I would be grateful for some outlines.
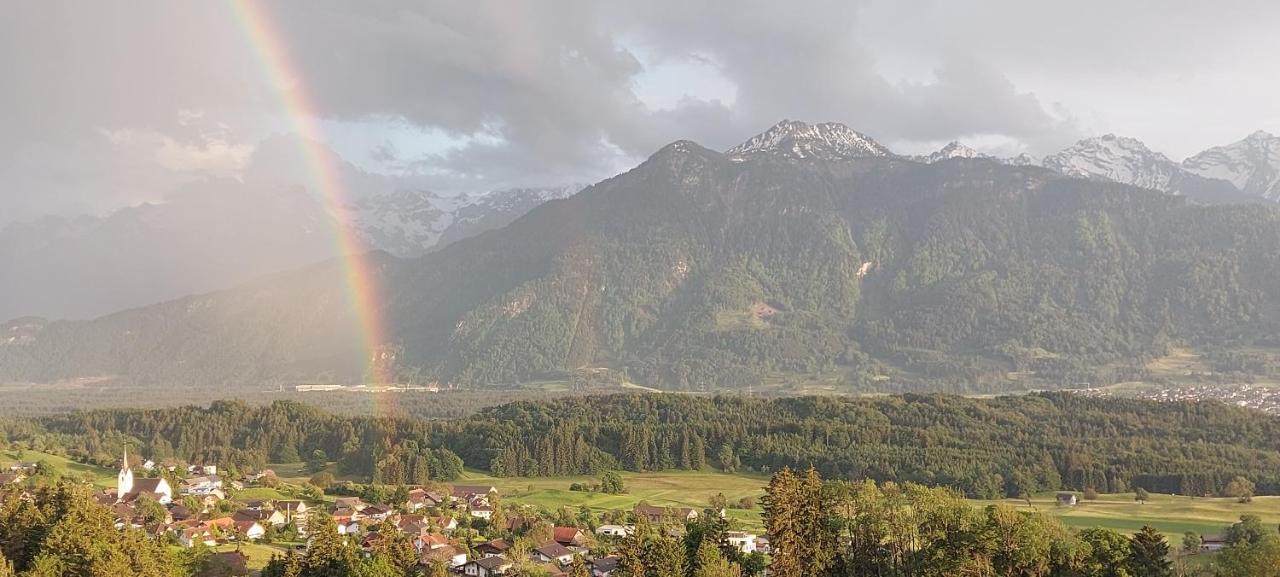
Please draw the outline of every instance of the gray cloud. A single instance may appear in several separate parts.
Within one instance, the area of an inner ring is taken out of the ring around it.
[[[605,177],[673,139],[690,138],[723,149],[783,118],[842,121],[896,147],[919,148],[955,138],[1002,142],[1008,148],[1044,153],[1087,133],[1114,131],[1136,135],[1178,156],[1280,122],[1273,94],[1280,83],[1271,59],[1280,43],[1266,26],[1280,18],[1280,5],[1268,2],[1085,2],[1064,6],[1004,0],[962,4],[933,0],[783,3],[754,0],[611,2],[572,0],[532,3],[499,1],[283,0],[263,4],[295,66],[296,78],[269,79],[235,14],[224,3],[144,1],[106,4],[51,0],[15,4],[0,23],[0,66],[13,89],[0,92],[0,222],[45,212],[94,211],[159,197],[193,179],[243,172],[252,149],[283,129],[276,89],[304,89],[320,115],[338,121],[391,118],[462,139],[460,147],[409,158],[392,145],[369,151],[370,158],[413,171],[413,183],[449,191]],[[732,100],[699,93],[696,85],[673,106],[656,110],[642,99],[636,84],[647,81],[646,63],[706,62],[737,90]]]

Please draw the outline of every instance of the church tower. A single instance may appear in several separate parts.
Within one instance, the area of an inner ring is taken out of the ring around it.
[[[117,498],[121,499],[132,491],[134,483],[134,476],[128,462],[127,451],[126,446],[122,466],[117,477]]]

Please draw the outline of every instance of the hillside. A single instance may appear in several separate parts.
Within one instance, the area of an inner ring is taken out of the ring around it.
[[[855,389],[1003,390],[1034,386],[1122,380],[1171,343],[1226,349],[1274,337],[1280,324],[1280,210],[1261,206],[1197,206],[1184,199],[1115,183],[1069,178],[1043,168],[1010,166],[986,159],[958,158],[925,164],[890,155],[850,130],[800,128],[785,136],[753,139],[750,154],[725,155],[683,140],[664,147],[637,168],[566,198],[545,203],[509,225],[413,260],[378,255],[376,273],[383,290],[381,305],[401,378],[478,386],[562,377],[578,367],[608,367],[641,384],[695,390],[741,387],[788,375],[826,374]],[[227,291],[127,311],[89,322],[46,322],[33,318],[4,327],[10,338],[0,342],[0,380],[36,381],[108,375],[167,386],[359,379],[364,357],[336,263],[327,263]]]

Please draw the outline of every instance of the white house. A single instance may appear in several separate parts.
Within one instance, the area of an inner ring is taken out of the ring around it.
[[[569,564],[573,561],[574,552],[554,541],[550,541],[534,549],[533,555],[539,561],[556,563],[562,566]]]
[[[635,526],[630,524],[626,525],[621,525],[607,524],[605,525],[600,525],[595,532],[600,535],[614,537],[625,537],[635,532]]]
[[[178,539],[181,546],[188,548],[195,546],[196,543],[201,543],[208,547],[216,546],[217,542],[210,531],[204,527],[194,527],[183,530],[179,535]]]
[[[205,476],[217,475],[217,465],[190,465],[187,469],[189,474],[207,475]]]
[[[445,516],[443,517],[437,517],[432,519],[432,523],[443,533],[450,533],[458,527],[456,519],[451,516]]]
[[[501,575],[512,568],[513,563],[504,557],[487,557],[485,558],[473,560],[466,563],[462,566],[463,574],[469,577],[490,577],[496,575]]]
[[[261,539],[265,534],[265,529],[261,524],[255,521],[236,521],[235,525],[237,532],[243,536],[246,541],[255,541]]]
[[[357,535],[360,531],[360,525],[358,521],[350,520],[340,520],[337,524],[337,530],[340,535]]]
[[[180,491],[184,494],[199,495],[208,495],[221,490],[223,486],[223,481],[215,475],[199,476],[190,478],[183,480],[180,487]]]
[[[756,545],[757,535],[741,531],[728,531],[726,534],[726,540],[729,545],[734,547],[743,553],[748,554],[752,553],[756,551]]]

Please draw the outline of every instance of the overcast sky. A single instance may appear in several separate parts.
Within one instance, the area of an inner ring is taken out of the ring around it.
[[[1079,0],[1072,2],[883,0],[823,2],[647,0],[643,2],[314,0],[264,2],[278,39],[297,66],[290,78],[269,78],[231,4],[213,1],[133,0],[106,2],[45,0],[9,4],[0,23],[0,223],[47,214],[101,213],[123,205],[160,200],[189,180],[267,172],[283,181],[302,178],[298,164],[277,159],[278,143],[292,138],[277,91],[306,90],[334,153],[364,171],[444,193],[598,179],[628,167],[669,141],[686,138],[724,149],[784,118],[843,122],[902,152],[924,152],[956,139],[995,154],[1050,153],[1079,138],[1108,132],[1133,136],[1176,159],[1263,129],[1280,134],[1280,2]]]

